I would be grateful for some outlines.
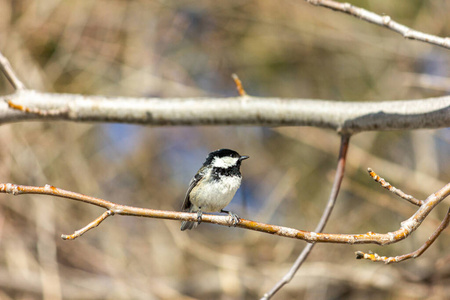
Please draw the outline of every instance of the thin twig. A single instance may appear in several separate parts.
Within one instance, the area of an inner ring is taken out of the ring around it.
[[[315,232],[322,232],[330,216],[336,201],[344,175],[345,169],[346,160],[349,144],[350,136],[344,135],[341,138],[341,142],[337,166],[334,181],[327,205],[318,224],[315,229]],[[311,243],[306,245],[292,266],[287,274],[278,282],[275,285],[269,292],[264,295],[261,299],[270,299],[276,293],[285,285],[290,282],[300,267],[306,259],[316,243]]]
[[[357,259],[365,259],[370,260],[374,262],[383,262],[387,264],[392,263],[396,263],[412,258],[416,258],[423,254],[439,236],[444,229],[449,226],[450,220],[450,208],[445,217],[437,229],[421,247],[415,251],[410,253],[398,256],[392,257],[380,256],[375,253],[365,253],[361,251],[355,252]]]
[[[15,90],[21,90],[25,89],[25,85],[21,82],[15,73],[8,60],[0,51],[0,68],[4,74]]]
[[[235,82],[237,90],[238,90],[239,95],[243,97],[246,96],[247,96],[247,94],[244,89],[241,81],[237,75],[238,74],[232,74],[232,77]]]
[[[411,195],[405,193],[399,189],[393,187],[390,183],[385,181],[386,180],[379,176],[370,168],[368,168],[369,175],[377,182],[381,184],[382,187],[388,190],[398,196],[406,200],[415,205],[420,206],[424,203],[423,200],[419,200],[414,197]]]
[[[77,238],[84,234],[86,232],[100,225],[100,223],[104,221],[107,217],[114,215],[115,214],[111,210],[107,210],[100,216],[92,222],[87,225],[79,230],[75,231],[74,234],[68,235],[63,234],[62,233],[61,238],[65,240],[72,240]]]
[[[227,226],[233,226],[267,233],[285,237],[299,239],[311,243],[317,242],[328,243],[353,244],[372,244],[385,245],[397,242],[406,238],[415,230],[419,227],[428,214],[446,197],[450,194],[450,183],[436,192],[430,195],[421,207],[420,207],[413,216],[401,223],[401,227],[396,231],[385,233],[380,233],[368,232],[364,234],[332,234],[300,230],[276,225],[266,224],[244,219],[242,219],[235,225],[233,217],[207,214],[202,215],[202,222],[212,223]],[[42,187],[18,185],[9,183],[4,184],[0,183],[0,193],[7,193],[15,195],[26,194],[42,194],[62,197],[95,205],[110,210],[115,214],[122,215],[189,221],[197,221],[198,217],[196,213],[190,213],[174,211],[168,211],[149,209],[117,204],[106,200],[64,190],[48,185]]]
[[[414,30],[406,26],[392,20],[391,16],[384,15],[382,16],[359,7],[352,5],[349,3],[343,3],[331,0],[304,0],[311,4],[324,7],[351,15],[359,19],[387,28],[402,35],[405,38],[420,41],[450,49],[450,38],[446,37],[444,38]]]

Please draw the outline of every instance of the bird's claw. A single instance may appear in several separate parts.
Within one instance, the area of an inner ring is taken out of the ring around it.
[[[240,221],[240,217],[236,214],[229,211],[223,210],[223,208],[220,212],[224,213],[228,213],[228,215],[229,215],[231,219],[230,226],[233,225],[235,228]]]
[[[197,222],[199,225],[202,221],[202,211],[200,210],[198,211],[197,212]]]
[[[240,217],[237,214],[230,212],[228,213],[232,220],[231,223],[235,228],[236,226],[240,221]]]

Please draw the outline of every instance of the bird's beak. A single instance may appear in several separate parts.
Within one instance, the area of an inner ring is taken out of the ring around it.
[[[249,158],[249,156],[247,156],[243,155],[245,156],[240,156],[239,160],[241,161]]]

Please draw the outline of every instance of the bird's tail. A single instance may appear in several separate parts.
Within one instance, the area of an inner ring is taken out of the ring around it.
[[[191,230],[192,229],[197,227],[198,226],[198,222],[184,221],[182,221],[181,226],[181,231],[183,231],[187,229]],[[192,206],[189,210],[189,212],[194,212],[193,209],[193,207]]]

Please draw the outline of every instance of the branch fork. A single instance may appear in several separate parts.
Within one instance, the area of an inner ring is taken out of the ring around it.
[[[432,209],[450,194],[450,183],[436,193],[430,195],[425,201],[416,199],[413,196],[409,195],[394,187],[379,176],[370,168],[368,168],[369,175],[383,187],[403,199],[415,205],[420,206],[419,210],[409,219],[401,222],[401,228],[403,228],[410,233],[419,227],[424,219]],[[384,262],[385,264],[396,263],[412,258],[418,257],[424,253],[439,236],[444,229],[449,225],[450,219],[450,208],[439,226],[426,242],[416,251],[403,255],[392,257],[381,256],[376,253],[371,252],[367,253],[360,251],[355,252],[356,258],[369,260],[375,262]]]
[[[268,233],[286,237],[300,239],[310,243],[320,242],[327,243],[364,244],[372,243],[382,245],[390,244],[404,239],[420,226],[423,221],[432,209],[440,203],[450,192],[450,182],[439,191],[429,196],[424,203],[411,218],[403,222],[398,230],[386,233],[378,233],[368,232],[364,234],[332,234],[306,231],[282,226],[261,223],[254,221],[242,219],[235,225],[238,227]],[[42,187],[17,185],[9,183],[0,184],[0,192],[14,195],[27,194],[43,194],[66,198],[83,202],[105,208],[107,211],[86,226],[71,235],[63,235],[63,239],[73,239],[96,227],[108,217],[116,214],[121,215],[137,216],[153,218],[160,218],[178,220],[195,221],[198,214],[173,211],[166,211],[151,209],[141,208],[117,204],[109,201],[57,188],[50,185],[46,185]],[[223,216],[205,214],[201,221],[227,226],[231,225],[229,216]]]
[[[240,125],[244,124],[264,126],[287,125],[306,125],[334,129],[343,135],[337,173],[327,208],[314,232],[305,231],[241,219],[237,226],[243,228],[265,232],[287,237],[302,239],[309,243],[297,259],[290,271],[263,299],[268,299],[284,285],[290,281],[306,258],[316,242],[349,243],[372,243],[384,245],[400,241],[405,238],[418,228],[426,217],[450,192],[450,183],[424,201],[415,198],[394,187],[369,169],[369,175],[382,186],[401,198],[419,207],[416,213],[410,218],[401,223],[400,230],[383,234],[369,232],[359,235],[321,234],[337,198],[345,165],[345,156],[350,135],[363,131],[376,130],[431,128],[450,127],[450,97],[444,97],[414,101],[398,101],[386,103],[343,103],[315,100],[302,99],[256,98],[247,95],[238,76],[233,76],[240,97],[224,99],[219,102],[215,99],[165,99],[166,103],[162,103],[161,99],[112,98],[75,95],[41,93],[27,89],[17,76],[6,58],[0,52],[0,69],[17,92],[0,98],[0,123],[35,119],[39,120],[54,119],[77,121],[122,122],[156,125],[197,125],[201,124],[216,125]],[[87,225],[71,234],[60,236],[66,240],[73,240],[99,225],[109,217],[116,214],[193,221],[197,220],[195,214],[147,209],[121,205],[100,199],[59,189],[50,185],[42,187],[23,186],[8,183],[0,185],[0,192],[16,195],[28,193],[51,195],[84,202],[105,208],[105,212]],[[450,38],[443,38],[417,31],[396,22],[389,16],[381,16],[350,4],[329,0],[305,0],[309,3],[345,13],[366,21],[382,26],[396,32],[408,39],[413,39],[450,49]],[[434,233],[422,247],[411,253],[393,257],[381,256],[375,253],[356,252],[356,258],[388,263],[398,262],[419,256],[428,249],[450,222],[450,210]],[[212,215],[204,215],[203,221],[228,226],[231,218]],[[182,115],[188,102],[201,104],[195,111],[199,114]],[[240,111],[238,118],[232,113],[236,111]],[[172,102],[173,106],[167,108],[167,102]],[[96,114],[97,109],[106,113]],[[223,118],[224,114],[235,116]]]

